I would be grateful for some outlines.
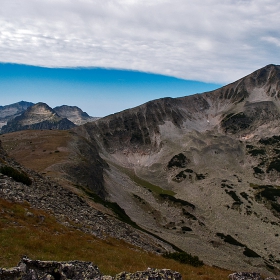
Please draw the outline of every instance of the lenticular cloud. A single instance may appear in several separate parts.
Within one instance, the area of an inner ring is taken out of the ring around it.
[[[2,3],[0,14],[0,61],[54,67],[75,66],[83,66],[104,67],[136,70],[157,73],[195,80],[226,83],[238,78],[248,73],[252,70],[270,63],[278,63],[275,59],[279,53],[279,46],[280,2],[275,0],[220,1],[216,0],[188,1],[181,0],[147,1],[127,0],[103,1],[68,1],[63,0],[51,1],[43,0],[39,2],[34,0],[24,1],[12,0]]]

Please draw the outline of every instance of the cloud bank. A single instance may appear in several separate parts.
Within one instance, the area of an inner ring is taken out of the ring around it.
[[[280,2],[276,0],[203,0],[199,1],[189,0],[105,0],[5,0],[1,2],[0,17],[0,61],[51,67],[99,67],[136,70],[174,76],[185,79],[219,83],[226,83],[231,82],[259,68],[271,63],[279,64],[280,55]]]

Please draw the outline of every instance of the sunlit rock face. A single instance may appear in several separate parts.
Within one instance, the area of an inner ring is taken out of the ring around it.
[[[4,133],[12,132],[20,130],[33,129],[59,129],[64,130],[72,128],[76,125],[65,118],[60,117],[54,110],[44,103],[38,103],[32,106],[31,106],[19,116],[18,116],[11,120],[7,122],[7,125],[3,126],[1,132]]]

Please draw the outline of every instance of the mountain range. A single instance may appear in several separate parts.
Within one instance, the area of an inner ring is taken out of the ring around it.
[[[93,193],[99,196],[102,200],[117,204],[136,225],[182,250],[197,256],[206,264],[233,270],[254,271],[264,273],[280,274],[280,245],[279,241],[280,227],[280,100],[280,66],[268,65],[239,80],[214,91],[178,98],[163,98],[90,122],[76,126],[67,131],[31,130],[45,128],[34,126],[32,122],[26,123],[25,119],[34,119],[32,111],[28,108],[21,116],[14,118],[24,128],[28,126],[29,130],[10,133],[4,126],[0,138],[5,149],[20,163],[39,172],[45,176],[50,176],[64,187],[76,192]]]
[[[13,104],[0,107],[0,133],[6,133],[20,130],[33,129],[60,129],[62,130],[69,129],[77,125],[80,125],[98,118],[91,117],[86,113],[79,108],[75,106],[68,106],[66,105],[58,106],[53,109],[46,104],[41,102],[36,104],[29,102],[22,101]]]

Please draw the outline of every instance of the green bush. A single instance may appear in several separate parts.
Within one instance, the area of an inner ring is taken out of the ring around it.
[[[191,162],[190,161],[184,154],[180,153],[179,154],[174,156],[169,162],[167,167],[170,169],[170,168],[175,167],[182,168],[186,167],[187,164]]]
[[[245,256],[252,258],[260,258],[261,256],[257,254],[257,253],[250,249],[246,247],[245,248],[245,249],[243,253]]]
[[[0,168],[0,172],[3,174],[13,178],[15,181],[20,182],[28,186],[32,184],[32,180],[30,179],[26,173],[22,172],[19,171],[10,166],[3,166]]]
[[[191,266],[197,267],[201,266],[204,264],[203,261],[199,260],[200,259],[196,256],[192,256],[192,255],[185,252],[176,252],[172,253],[167,253],[163,254],[163,257],[170,259],[173,259],[181,263],[186,264],[193,265]]]
[[[247,152],[252,156],[265,155],[266,151],[263,149],[254,149]]]

